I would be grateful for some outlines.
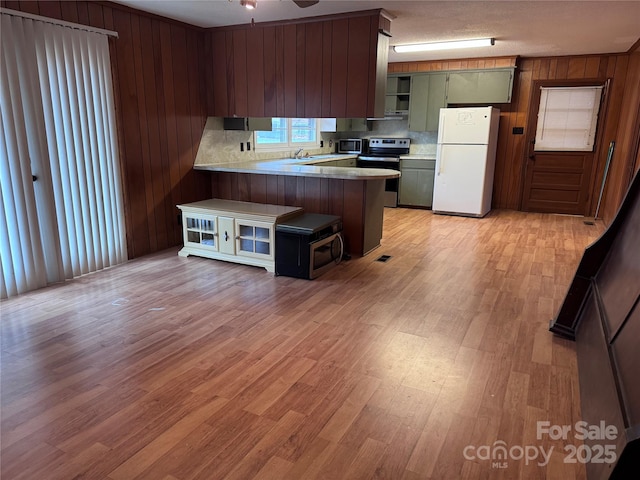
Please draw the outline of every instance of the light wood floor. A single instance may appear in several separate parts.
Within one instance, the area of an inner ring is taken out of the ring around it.
[[[303,479],[560,479],[585,478],[581,464],[564,464],[563,442],[536,438],[536,422],[542,420],[559,425],[572,425],[581,418],[574,343],[550,335],[547,325],[559,306],[584,248],[600,234],[603,226],[585,226],[581,218],[499,211],[484,219],[438,216],[422,210],[386,209],[383,246],[367,257],[350,260],[314,281],[275,277],[262,269],[194,257],[179,258],[175,249],[1,303],[2,363],[1,479]],[[493,468],[490,460],[465,460],[464,447],[492,446],[499,439],[511,446],[555,447],[547,467],[510,459],[506,468]],[[392,255],[387,263],[374,261],[381,254]]]

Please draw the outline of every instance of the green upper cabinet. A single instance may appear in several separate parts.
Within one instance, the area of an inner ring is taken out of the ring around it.
[[[447,92],[447,104],[476,104],[509,103],[511,99],[514,72],[512,68],[505,69],[496,69],[449,72]]]
[[[388,76],[385,110],[385,115],[408,115],[408,130],[413,131],[437,131],[438,127],[440,108],[458,104],[497,104],[510,102],[514,77],[514,68],[497,68],[493,69],[451,71],[417,72],[411,74],[397,73]]]
[[[446,96],[447,72],[439,72],[437,73],[423,73],[411,75],[411,94],[408,121],[408,129],[411,131],[437,131],[439,120],[439,110],[446,106]]]
[[[412,75],[403,74],[401,75],[389,75],[387,79],[387,85],[385,101],[385,107],[384,111],[385,115],[405,115],[409,113],[411,93]]]

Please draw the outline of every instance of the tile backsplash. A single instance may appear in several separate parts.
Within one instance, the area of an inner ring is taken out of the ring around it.
[[[333,138],[358,138],[381,137],[398,137],[411,139],[410,154],[436,154],[437,132],[414,132],[408,130],[408,122],[406,118],[401,120],[374,120],[368,122],[372,130],[365,132],[344,132],[332,133]]]
[[[292,156],[293,151],[263,152],[255,152],[253,132],[245,131],[222,130],[222,118],[209,117],[202,136],[195,161],[195,165],[212,164],[228,164],[240,162],[281,158],[288,158]],[[322,132],[323,147],[315,149],[304,149],[310,154],[335,153],[335,140],[341,138],[366,138],[378,136],[391,137],[407,137],[411,139],[410,154],[436,154],[437,132],[409,132],[407,126],[407,119],[402,120],[380,120],[368,121],[371,131],[361,132]],[[244,152],[239,148],[242,143]],[[247,151],[247,143],[251,145]]]
[[[195,165],[225,164],[281,158],[290,158],[296,149],[273,152],[256,152],[253,131],[222,130],[222,118],[214,117],[208,117],[197,153]],[[310,154],[319,154],[335,152],[334,138],[323,133],[324,147],[304,150]],[[247,143],[251,145],[247,151]]]

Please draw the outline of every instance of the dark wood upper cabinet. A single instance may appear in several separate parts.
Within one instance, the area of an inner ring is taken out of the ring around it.
[[[207,81],[207,88],[214,91],[207,94],[207,112],[211,116],[296,117],[371,117],[383,115],[387,72],[389,16],[380,9],[334,16],[318,17],[285,22],[215,28],[207,31],[206,67],[211,77]]]
[[[248,70],[249,49],[247,47],[247,30],[234,30],[232,37],[233,86],[235,101],[235,109],[234,114],[242,117],[251,115],[248,103],[248,92],[250,88],[255,87],[253,80],[249,81]]]

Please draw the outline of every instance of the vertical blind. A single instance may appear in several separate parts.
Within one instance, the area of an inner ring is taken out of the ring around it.
[[[1,296],[7,297],[124,262],[127,257],[120,173],[117,146],[108,40],[104,34],[76,29],[3,13],[2,18],[2,52],[0,86],[1,109],[0,166],[1,205],[0,244],[2,275]]]

